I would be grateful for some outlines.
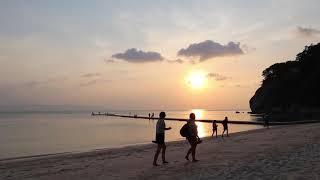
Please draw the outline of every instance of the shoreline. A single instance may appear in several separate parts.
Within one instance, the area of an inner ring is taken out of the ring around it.
[[[21,161],[27,161],[37,159],[54,157],[64,155],[80,154],[85,153],[92,153],[102,151],[106,151],[124,149],[136,147],[140,147],[143,148],[143,146],[150,147],[148,146],[153,145],[155,144],[150,141],[151,142],[146,142],[138,143],[128,144],[117,146],[112,147],[98,148],[86,150],[80,151],[82,150],[76,151],[78,150],[62,152],[50,153],[46,154],[46,153],[41,154],[31,155],[12,157],[4,158],[0,159],[0,163],[2,162]],[[238,134],[247,133],[253,131],[264,129],[263,125],[261,128],[257,129],[253,129],[242,131],[229,133],[230,137],[231,135],[233,136]],[[185,139],[179,139],[181,140],[166,141],[166,145],[173,144],[186,141]],[[211,136],[207,136],[200,138],[203,140],[211,139]],[[219,137],[217,138],[221,138],[221,134],[217,136]],[[276,128],[275,126],[271,127],[270,125],[270,128]]]
[[[86,150],[80,151],[82,150],[76,151],[78,150],[62,152],[51,153],[47,153],[32,155],[20,156],[14,157],[2,158],[0,159],[0,163],[2,162],[21,161],[25,161],[37,159],[54,157],[64,155],[80,154],[85,153],[92,153],[102,151],[108,151],[113,150],[126,149],[132,147],[140,147],[153,145],[155,144],[150,141],[151,142],[146,142],[129,144],[116,146],[113,147],[97,148]],[[237,132],[233,132],[228,134],[233,136],[237,134],[247,133],[253,131],[264,129],[263,125],[262,127],[258,129],[254,129]],[[178,143],[183,141],[187,141],[184,139],[179,139],[181,140],[166,141],[166,145]],[[200,138],[203,140],[211,139],[211,136],[207,136]],[[219,137],[217,138],[221,138],[221,134],[217,136]],[[275,127],[271,127],[269,128],[273,128]]]
[[[193,177],[212,178],[216,177],[225,178],[232,174],[231,179],[246,179],[250,177],[254,179],[259,177],[261,173],[266,180],[271,178],[264,173],[272,174],[277,176],[285,174],[292,175],[293,172],[280,170],[284,168],[291,169],[295,169],[295,172],[306,172],[311,168],[320,167],[320,144],[317,139],[320,137],[320,124],[305,124],[303,125],[297,125],[279,126],[268,129],[263,128],[230,134],[230,137],[220,138],[222,137],[214,138],[208,137],[204,138],[197,151],[197,155],[200,161],[196,163],[187,162],[183,157],[189,146],[185,140],[167,142],[167,160],[171,163],[157,167],[152,167],[152,160],[155,149],[155,144],[149,144],[139,145],[77,153],[59,155],[52,157],[42,157],[34,159],[0,162],[0,179],[89,179],[93,177],[96,179],[166,179],[170,178],[174,179],[189,178]],[[314,178],[315,172],[313,171],[308,173]],[[301,165],[300,161],[305,162]]]

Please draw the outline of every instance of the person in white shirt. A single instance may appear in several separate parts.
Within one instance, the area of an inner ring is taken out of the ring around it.
[[[158,122],[157,120],[156,129],[156,141],[153,141],[153,142],[158,144],[156,152],[155,152],[153,164],[154,166],[158,166],[157,161],[160,152],[162,149],[162,160],[163,164],[169,163],[165,160],[165,153],[166,149],[165,140],[165,130],[169,130],[172,128],[170,127],[166,128],[165,121],[164,119],[166,116],[165,112],[160,112]]]

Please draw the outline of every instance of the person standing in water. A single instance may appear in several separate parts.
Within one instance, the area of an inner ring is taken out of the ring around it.
[[[154,166],[158,166],[157,161],[160,152],[162,149],[162,160],[163,164],[169,163],[165,160],[165,153],[166,149],[165,140],[165,130],[169,130],[172,128],[170,127],[166,128],[165,121],[164,119],[166,116],[165,112],[160,112],[158,122],[157,120],[156,129],[156,141],[153,141],[153,142],[158,144],[156,152],[155,152],[153,164]]]
[[[196,148],[199,143],[201,143],[201,141],[198,135],[197,126],[195,123],[195,118],[196,118],[194,113],[192,113],[188,116],[191,118],[187,121],[188,129],[189,132],[187,137],[186,137],[191,147],[190,148],[188,151],[186,156],[185,157],[186,160],[189,160],[189,155],[192,154],[192,160],[193,162],[197,162],[198,161],[195,156],[196,156]]]
[[[218,124],[217,126],[216,121],[215,119],[212,123],[212,137],[213,137],[215,133],[217,138],[217,132],[218,128],[217,130]]]
[[[222,121],[222,122],[223,127],[222,138],[224,135],[225,130],[228,137],[229,136],[228,133],[228,117],[224,117],[226,118]]]

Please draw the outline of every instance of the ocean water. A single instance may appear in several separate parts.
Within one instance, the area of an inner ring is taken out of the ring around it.
[[[18,113],[0,113],[0,159],[47,154],[67,152],[79,152],[105,148],[120,147],[130,145],[149,143],[155,138],[155,130],[156,120],[134,119],[116,117],[98,116],[91,116],[89,112],[22,112]],[[167,117],[178,118],[188,118],[189,112],[194,112],[198,119],[211,119],[222,120],[226,115],[231,120],[242,120],[257,121],[258,117],[245,113],[241,113],[237,114],[233,111],[190,110],[188,111],[166,111]],[[183,126],[184,122],[166,121],[166,125],[172,127],[172,130],[166,132],[166,141],[173,141],[183,139],[179,133],[181,127]],[[260,128],[262,126],[254,125],[236,125],[230,124],[229,129],[229,133],[244,131]],[[197,122],[199,135],[200,137],[211,136],[211,123],[203,123]],[[117,111],[112,113],[127,114],[135,114],[147,116],[149,112],[153,113],[157,118],[159,111]],[[218,133],[221,134],[221,125],[218,124]]]

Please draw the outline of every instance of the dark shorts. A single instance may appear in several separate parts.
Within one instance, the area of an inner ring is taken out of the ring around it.
[[[187,137],[187,139],[190,144],[197,144],[198,140],[199,139],[195,136],[191,136]]]
[[[163,134],[156,134],[156,143],[159,144],[164,144],[165,135]]]

